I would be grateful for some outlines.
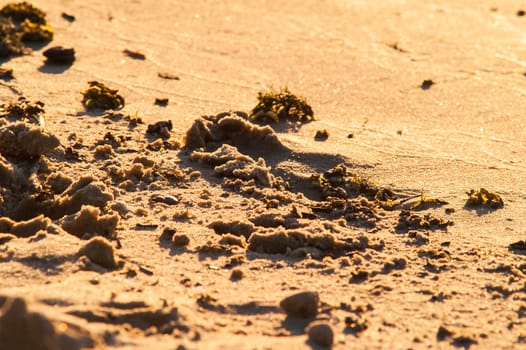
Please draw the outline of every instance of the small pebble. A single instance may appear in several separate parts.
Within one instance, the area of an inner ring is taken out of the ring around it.
[[[280,306],[285,312],[289,316],[295,316],[307,318],[314,316],[318,313],[319,296],[317,292],[306,291],[295,294],[285,298],[280,302]]]
[[[172,238],[172,242],[174,246],[178,247],[182,247],[187,246],[190,242],[190,240],[188,236],[184,234],[180,234],[178,235],[174,235]]]
[[[177,197],[170,195],[155,195],[151,197],[151,201],[153,202],[157,202],[162,203],[169,205],[175,205],[179,203],[179,199]]]
[[[334,340],[334,332],[329,324],[322,322],[317,321],[308,326],[308,332],[307,330],[309,340],[321,346],[329,348],[332,347]]]

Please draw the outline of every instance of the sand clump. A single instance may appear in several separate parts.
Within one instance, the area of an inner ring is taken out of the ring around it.
[[[110,238],[115,237],[117,226],[119,222],[119,218],[118,214],[109,214],[101,215],[101,211],[99,208],[89,205],[83,205],[80,211],[74,214],[64,217],[60,222],[63,229],[69,233],[81,238],[96,236],[98,235]]]
[[[50,174],[45,180],[44,187],[50,188],[52,192],[57,194],[61,194],[69,188],[74,181],[72,178],[59,171],[57,171]]]
[[[102,237],[94,237],[88,241],[85,245],[81,247],[78,253],[81,256],[86,256],[91,262],[101,266],[108,269],[116,269],[119,265],[113,245],[106,239]]]
[[[51,224],[51,220],[43,215],[38,216],[33,218],[26,221],[17,222],[7,217],[0,217],[0,231],[6,233],[11,233],[17,237],[26,238],[34,235],[38,232],[42,230],[46,230]]]
[[[96,178],[92,176],[83,176],[74,182],[57,197],[49,209],[49,216],[52,218],[57,219],[66,215],[72,214],[79,211],[83,205],[88,205],[96,207],[103,210],[109,202],[113,200],[113,196],[107,189],[106,185],[101,182],[98,182]]]
[[[253,149],[264,149],[269,152],[283,150],[287,149],[281,143],[273,130],[267,126],[263,127],[252,124],[246,120],[246,114],[241,112],[233,112],[231,113],[222,113],[215,116],[205,116],[196,120],[187,132],[185,139],[185,146],[191,149],[212,146],[216,146],[225,143],[240,147],[247,147]]]
[[[255,231],[248,240],[248,245],[247,249],[256,252],[271,254],[282,254],[293,253],[295,250],[305,248],[313,248],[325,254],[339,255],[349,251],[359,250],[363,250],[368,247],[368,241],[361,239],[352,240],[348,242],[337,239],[332,233],[320,233],[316,234],[301,230],[278,230],[268,232],[260,231]]]
[[[279,213],[265,213],[249,218],[249,220],[256,226],[271,228],[275,228],[280,226],[284,226],[286,225],[286,221],[284,217]]]
[[[59,146],[60,142],[57,137],[51,134],[39,127],[34,127],[22,122],[16,123],[0,128],[0,152],[3,156],[8,157],[20,158],[24,159],[37,157],[50,151]]]
[[[300,292],[287,297],[281,300],[280,306],[283,310],[288,316],[292,316],[306,318],[315,317],[318,312],[319,303],[320,301],[318,292],[308,291],[303,291],[305,292]]]
[[[33,312],[29,311],[25,300],[21,298],[2,297],[0,301],[1,308],[0,311],[0,343],[3,350],[77,350],[94,348],[96,345],[96,341],[88,332],[73,326],[66,323],[61,323],[59,327],[51,320],[41,313]]]
[[[236,220],[228,222],[226,221],[219,220],[211,222],[208,226],[213,229],[216,234],[225,234],[229,233],[238,236],[242,236],[248,238],[254,230],[254,224]]]
[[[423,214],[418,214],[408,210],[402,210],[399,215],[398,223],[396,229],[400,231],[413,229],[414,230],[428,229],[433,230],[439,229],[442,230],[447,230],[449,226],[453,225],[453,222],[449,220],[445,220],[434,216],[430,213]]]
[[[240,236],[227,233],[227,234],[222,235],[221,239],[217,242],[222,245],[238,246],[242,248],[246,248],[247,246],[246,240],[244,236]]]
[[[149,135],[154,136],[160,138],[166,139],[170,138],[170,133],[173,128],[173,125],[171,120],[167,120],[169,121],[160,121],[153,124],[148,124],[146,133]]]
[[[213,152],[195,151],[191,154],[191,160],[199,162],[208,163],[214,167],[214,175],[224,177],[239,179],[245,181],[254,180],[255,183],[265,187],[272,187],[278,185],[278,180],[271,174],[269,166],[267,167],[264,159],[260,158],[256,161],[248,155],[243,154],[235,147],[225,144]]]

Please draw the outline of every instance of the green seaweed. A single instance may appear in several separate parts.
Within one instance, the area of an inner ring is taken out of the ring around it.
[[[121,109],[125,104],[124,98],[118,94],[118,90],[110,89],[104,84],[100,82],[96,81],[90,81],[87,89],[82,92],[83,98],[83,103],[86,109],[89,110],[100,109],[104,110],[111,109]]]
[[[45,17],[45,13],[41,10],[26,2],[10,3],[4,6],[0,10],[0,58],[6,58],[23,54],[30,51],[24,47],[24,43],[31,42],[50,42],[53,38],[53,31],[50,25],[46,23]]]
[[[34,42],[45,43],[51,41],[53,38],[53,30],[49,24],[43,24],[31,22],[31,21],[27,19],[21,24],[22,38],[22,42]]]
[[[440,206],[449,204],[448,202],[437,198],[428,198],[424,196],[423,192],[422,190],[419,200],[413,204],[410,208],[410,210],[421,210],[429,208],[439,207]]]
[[[4,6],[0,10],[0,15],[4,17],[11,18],[13,21],[21,23],[27,19],[33,23],[42,24],[47,24],[45,19],[46,15],[43,11],[28,3],[24,1],[19,3],[10,3]]]
[[[480,188],[480,190],[476,191],[472,189],[470,192],[465,192],[468,196],[466,203],[467,206],[478,207],[488,207],[492,209],[498,209],[504,207],[504,202],[502,198],[498,194],[491,192],[484,188]]]
[[[295,96],[285,87],[279,91],[271,90],[265,93],[261,92],[258,93],[258,103],[252,110],[249,116],[249,120],[253,121],[266,122],[264,123],[273,122],[277,123],[281,120],[295,120],[303,122],[309,122],[314,120],[314,114],[311,107],[304,98]]]

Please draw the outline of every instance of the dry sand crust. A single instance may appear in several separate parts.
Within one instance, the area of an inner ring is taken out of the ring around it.
[[[0,78],[0,265],[0,349],[81,349],[333,349],[516,348],[526,347],[526,203],[526,97],[526,18],[517,1],[356,1],[350,0],[308,1],[178,2],[174,1],[96,1],[84,2],[31,2],[46,12],[54,33],[53,44],[76,49],[73,64],[46,64],[42,46],[33,46],[30,54],[2,61],[2,68],[13,69],[13,78]],[[258,93],[283,86],[308,99],[316,118],[310,123],[283,122],[264,126],[247,120]],[[85,111],[81,93],[95,79],[117,90],[126,103],[120,111]],[[487,205],[466,205],[467,192],[484,188],[500,196]]]

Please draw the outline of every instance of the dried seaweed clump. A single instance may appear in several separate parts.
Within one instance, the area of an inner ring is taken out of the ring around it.
[[[82,92],[83,98],[83,104],[87,110],[102,109],[100,110],[114,109],[114,110],[123,108],[125,104],[124,98],[118,94],[118,90],[110,89],[104,84],[100,82],[96,81],[90,81],[87,89]]]
[[[32,103],[22,96],[18,98],[17,103],[12,103],[4,104],[0,105],[0,117],[8,119],[12,121],[27,121],[33,123],[39,124],[43,126],[44,122],[43,113],[44,115],[44,102],[39,101]]]
[[[314,114],[311,107],[304,98],[298,97],[290,92],[287,87],[278,92],[273,89],[265,93],[261,92],[258,93],[258,103],[252,110],[250,114],[249,119],[253,121],[267,122],[274,122],[278,123],[281,120],[295,120],[303,122],[309,122],[314,120]]]
[[[46,22],[45,18],[46,14],[41,10],[30,4],[26,1],[18,3],[10,3],[6,5],[0,9],[0,15],[4,17],[10,18],[17,22],[22,22],[28,20],[34,23],[41,24],[45,24]]]
[[[16,56],[21,55],[25,52],[24,45],[21,39],[21,35],[12,21],[8,18],[0,16],[0,58],[7,58],[11,56]]]
[[[480,188],[480,190],[476,191],[472,189],[470,192],[465,192],[468,196],[466,203],[467,206],[476,207],[488,207],[492,209],[499,209],[504,207],[504,203],[502,198],[498,194],[489,191],[484,188]]]
[[[50,25],[46,23],[45,13],[41,10],[26,2],[10,3],[4,6],[0,10],[0,58],[6,58],[10,56],[23,54],[25,51],[24,42],[50,42],[53,38],[53,31]]]
[[[433,216],[429,213],[427,214],[421,215],[414,213],[409,210],[402,210],[399,215],[399,220],[396,229],[399,231],[403,231],[411,229],[419,230],[424,229],[434,230],[439,229],[446,231],[448,227],[454,224],[452,221],[439,218]]]
[[[344,164],[340,164],[322,174],[315,174],[311,176],[314,185],[320,188],[324,199],[334,197],[343,199],[356,197],[362,195],[369,199],[374,200],[381,206],[385,208],[391,208],[395,205],[396,195],[390,189],[378,186],[370,180],[359,176],[350,172]]]

